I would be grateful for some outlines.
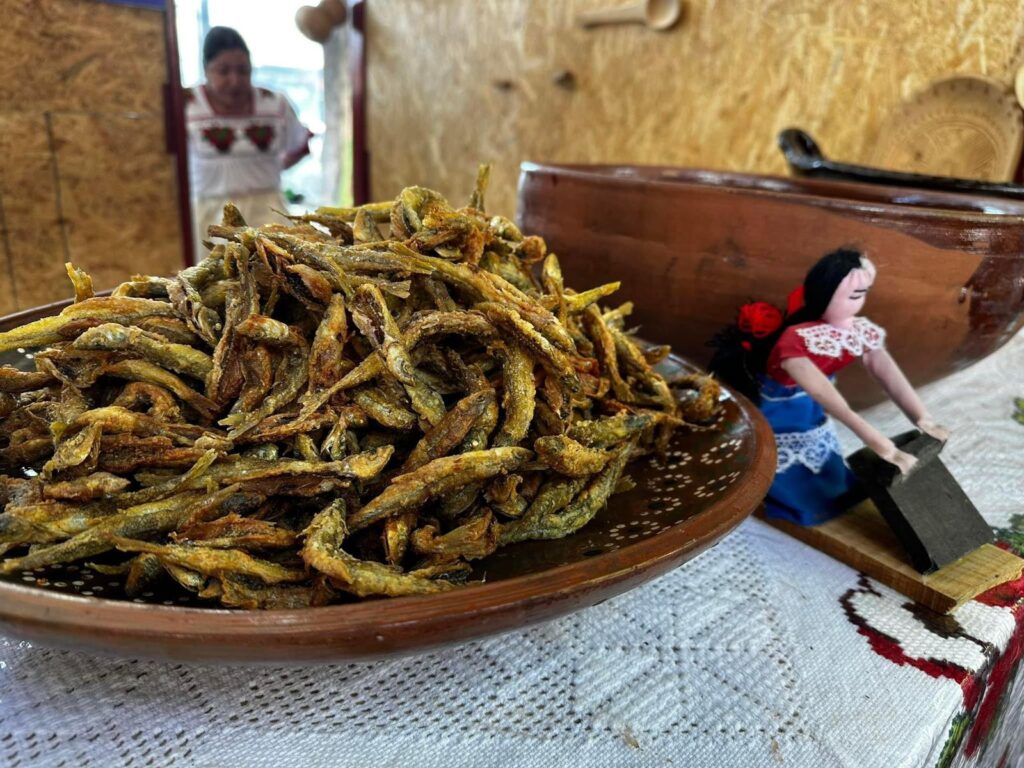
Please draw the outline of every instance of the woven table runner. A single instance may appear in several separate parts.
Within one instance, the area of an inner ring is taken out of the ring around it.
[[[852,767],[1024,765],[1024,676],[1019,672],[1024,640],[1024,584],[1004,585],[946,617],[933,615],[859,573],[755,520],[749,520],[714,549],[656,581],[594,607],[543,625],[445,650],[381,662],[289,668],[206,667],[115,659],[37,647],[13,638],[0,640],[0,764],[10,768],[144,766],[509,766],[847,766]],[[1004,542],[1024,542],[1024,426],[1012,421],[1013,398],[1024,394],[1024,335],[986,361],[921,391],[935,417],[954,430],[943,459]],[[867,411],[868,419],[893,435],[908,428],[893,405]],[[847,432],[840,434],[845,449],[857,447]]]

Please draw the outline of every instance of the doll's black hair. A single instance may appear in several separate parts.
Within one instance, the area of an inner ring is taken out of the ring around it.
[[[222,26],[215,26],[210,29],[205,38],[203,46],[203,62],[204,68],[221,53],[230,50],[241,50],[248,56],[250,52],[242,36],[233,28]]]
[[[716,348],[708,367],[720,380],[742,393],[756,403],[760,403],[758,376],[764,373],[772,349],[784,331],[791,326],[820,319],[840,284],[850,272],[861,267],[863,254],[855,248],[843,247],[828,253],[816,262],[806,274],[803,285],[803,306],[785,317],[778,329],[768,335],[756,336],[742,329],[735,323],[720,331],[709,344]]]

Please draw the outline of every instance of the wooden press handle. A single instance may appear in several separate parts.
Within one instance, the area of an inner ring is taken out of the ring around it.
[[[646,2],[639,2],[631,5],[615,8],[600,9],[581,12],[576,17],[577,23],[584,28],[602,25],[626,23],[646,23]]]

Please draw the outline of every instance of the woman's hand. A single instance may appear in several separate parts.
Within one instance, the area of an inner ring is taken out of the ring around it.
[[[946,442],[950,436],[950,431],[945,427],[932,420],[930,416],[925,416],[917,421],[916,426],[924,433],[942,442]]]
[[[881,440],[872,442],[868,444],[880,458],[898,467],[903,475],[907,475],[911,471],[918,461],[916,457],[897,448],[893,441],[887,438]]]

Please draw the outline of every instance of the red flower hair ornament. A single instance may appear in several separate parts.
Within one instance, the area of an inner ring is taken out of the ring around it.
[[[783,314],[778,308],[768,302],[754,302],[743,305],[740,309],[737,324],[740,331],[758,338],[763,338],[769,336],[779,328],[783,321]]]
[[[793,314],[803,307],[804,303],[804,288],[802,284],[789,293],[787,301],[787,312],[788,316]]]

